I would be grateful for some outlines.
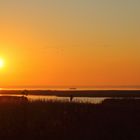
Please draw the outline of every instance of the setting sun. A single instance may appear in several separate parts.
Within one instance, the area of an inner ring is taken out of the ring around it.
[[[0,68],[4,67],[4,60],[2,59],[0,59]]]

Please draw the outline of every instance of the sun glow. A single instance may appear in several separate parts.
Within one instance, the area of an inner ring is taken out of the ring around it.
[[[0,68],[3,68],[4,66],[4,60],[2,59],[0,59]]]

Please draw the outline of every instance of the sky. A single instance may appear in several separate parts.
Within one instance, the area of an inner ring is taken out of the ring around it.
[[[111,85],[109,86],[128,85],[140,85],[140,54],[139,56],[140,48],[140,0],[69,0],[4,0],[0,0],[0,58],[4,60],[4,67],[0,69],[0,87],[17,86],[80,86]]]

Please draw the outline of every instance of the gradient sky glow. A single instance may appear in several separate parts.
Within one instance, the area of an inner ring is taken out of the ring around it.
[[[5,59],[5,67],[0,70],[0,87],[31,85],[64,86],[83,86],[106,85],[140,85],[140,0],[61,0],[0,0],[0,58]]]

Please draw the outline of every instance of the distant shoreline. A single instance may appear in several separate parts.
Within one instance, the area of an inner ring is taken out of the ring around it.
[[[50,96],[67,97],[73,96],[76,97],[123,97],[127,98],[134,97],[140,97],[140,90],[27,90],[29,96],[30,95],[43,95]],[[0,90],[0,93],[1,95],[6,94],[15,94],[22,95],[23,90]]]

